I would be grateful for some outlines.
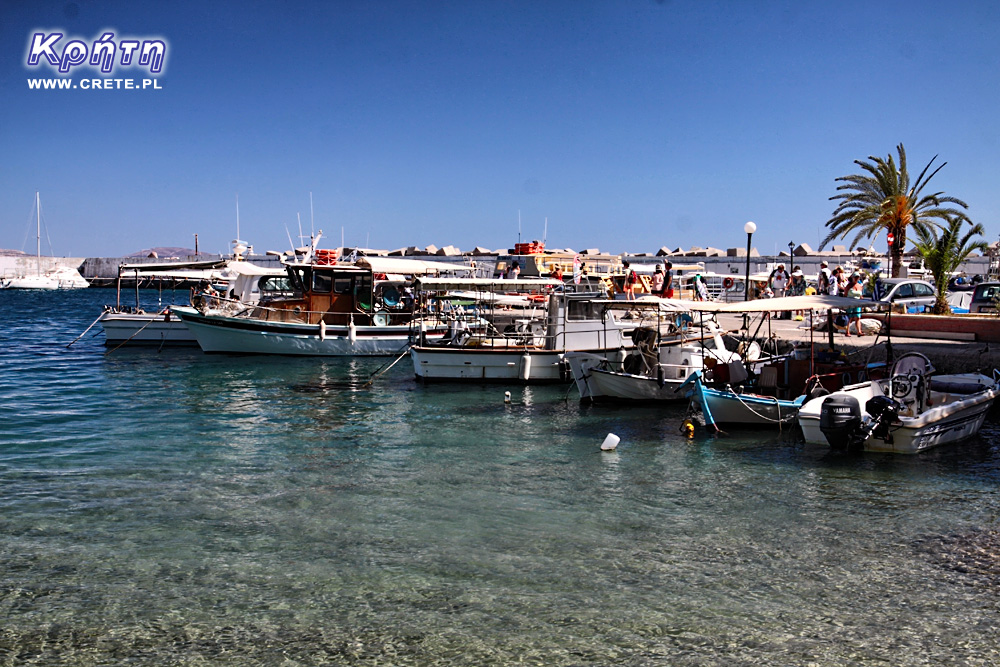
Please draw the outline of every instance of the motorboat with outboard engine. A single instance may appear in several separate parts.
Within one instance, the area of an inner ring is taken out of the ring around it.
[[[992,376],[975,373],[936,375],[929,359],[922,354],[911,352],[900,357],[893,365],[890,377],[852,385],[808,403],[799,410],[798,420],[807,443],[828,445],[836,451],[858,452],[862,451],[916,453],[934,447],[967,439],[977,434],[1000,389],[1000,373],[994,370]]]

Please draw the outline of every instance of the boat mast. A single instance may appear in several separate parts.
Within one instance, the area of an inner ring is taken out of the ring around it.
[[[36,190],[36,267],[37,275],[41,277],[40,248],[40,199],[39,192]]]

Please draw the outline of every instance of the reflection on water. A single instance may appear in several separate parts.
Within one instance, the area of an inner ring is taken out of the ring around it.
[[[21,314],[0,330],[0,402],[15,409],[0,412],[0,664],[433,664],[893,664],[990,664],[998,662],[997,601],[998,421],[994,415],[980,438],[959,447],[914,457],[840,456],[801,443],[794,432],[680,436],[684,407],[582,406],[562,387],[513,388],[507,405],[500,386],[417,385],[406,360],[369,383],[386,360],[261,359],[184,351],[120,350],[107,356],[98,336],[65,348],[114,294],[90,289],[83,294],[49,294],[60,316],[21,296],[0,293],[0,309]],[[608,432],[622,437],[615,453],[598,451]]]

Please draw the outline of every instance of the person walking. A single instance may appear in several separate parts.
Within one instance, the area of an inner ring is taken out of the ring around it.
[[[784,264],[779,264],[775,270],[770,273],[769,280],[769,284],[774,296],[779,298],[785,296],[785,292],[789,281],[789,275],[785,269]]]
[[[630,268],[630,263],[627,261],[623,261],[623,266],[625,270],[624,289],[626,295],[626,299],[631,300],[635,300],[634,291],[635,286],[638,281],[638,277],[635,271]]]
[[[664,296],[669,299],[673,299],[674,295],[673,280],[672,263],[668,261],[665,265],[664,284]]]
[[[663,297],[665,277],[662,268],[660,264],[656,264],[654,273],[651,279],[651,293],[656,296]]]
[[[851,324],[855,322],[858,336],[865,336],[861,326],[861,307],[853,307],[847,309],[848,321],[846,336],[851,336]],[[857,274],[852,274],[848,280],[845,292],[845,296],[861,300],[863,293],[861,283]]]
[[[828,287],[827,294],[833,296],[837,296],[841,295],[841,281],[843,272],[842,268],[838,266],[833,271],[830,277]]]
[[[820,265],[820,270],[818,274],[817,287],[817,292],[820,294],[829,294],[829,287],[831,276],[831,272],[828,266],[828,262],[824,260]]]
[[[806,284],[804,275],[800,266],[794,266],[790,278],[790,282],[787,290],[788,296],[805,296]],[[804,318],[804,311],[798,310],[792,312],[793,320],[801,322]]]

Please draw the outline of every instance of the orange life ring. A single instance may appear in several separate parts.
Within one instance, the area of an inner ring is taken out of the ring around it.
[[[732,277],[726,277],[723,281],[723,286],[725,289],[729,289],[733,287],[734,283],[734,281]]]
[[[319,265],[335,265],[337,262],[337,251],[326,249],[318,249],[316,252],[316,258],[315,263]]]

